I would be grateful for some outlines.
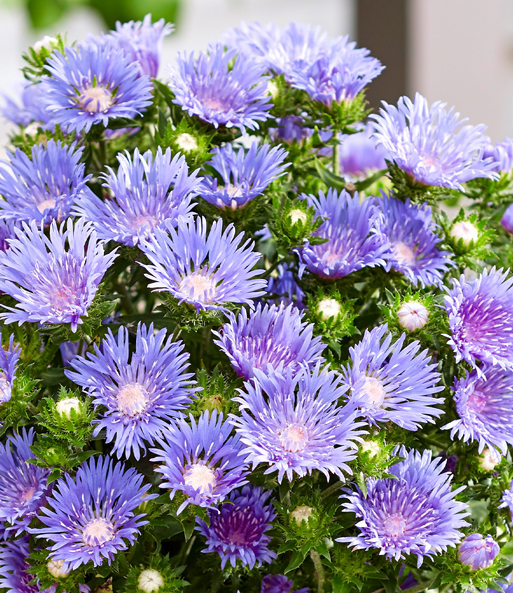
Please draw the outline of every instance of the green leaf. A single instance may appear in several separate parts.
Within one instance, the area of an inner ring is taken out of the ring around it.
[[[298,551],[293,554],[289,563],[287,567],[284,572],[284,574],[286,574],[296,569],[300,566],[301,566],[305,559],[305,555],[304,555],[299,551]]]
[[[345,179],[336,175],[324,166],[320,161],[316,159],[314,164],[319,177],[327,186],[338,190],[338,191],[346,189],[346,183]]]
[[[364,180],[359,181],[354,184],[358,192],[363,191],[372,185],[376,182],[387,173],[388,169],[384,169],[377,172],[371,176]]]

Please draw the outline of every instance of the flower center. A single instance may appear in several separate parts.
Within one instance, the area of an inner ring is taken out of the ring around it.
[[[69,286],[65,286],[55,287],[49,291],[49,303],[51,307],[55,310],[60,311],[66,310],[73,305],[78,295]]]
[[[95,86],[97,87],[92,87],[85,90],[80,97],[80,106],[86,111],[90,113],[105,113],[113,104],[112,93],[108,90],[101,86]]]
[[[219,99],[215,98],[211,98],[204,101],[205,106],[209,107],[213,110],[219,111],[223,112],[226,111],[226,107],[223,101]]]
[[[201,494],[209,492],[212,492],[216,484],[216,477],[214,471],[204,464],[196,463],[189,467],[184,474],[184,484],[198,490]]]
[[[137,383],[129,383],[131,384],[124,385],[118,392],[117,396],[118,410],[124,414],[132,417],[141,414],[147,408],[149,401],[148,393],[144,387]]]
[[[405,530],[406,526],[406,520],[402,516],[398,514],[394,514],[387,517],[384,522],[384,530],[386,534],[391,537],[397,537],[403,534]]]
[[[134,231],[140,231],[144,226],[150,232],[158,223],[157,219],[153,215],[147,214],[143,214],[133,218],[131,225]]]
[[[487,402],[487,396],[481,392],[476,390],[468,396],[467,405],[470,409],[479,414],[486,406]]]
[[[393,248],[395,257],[397,261],[400,265],[410,266],[415,263],[415,256],[414,252],[411,247],[407,245],[403,242],[400,241],[393,244]]]
[[[42,213],[47,209],[51,209],[55,208],[56,204],[56,200],[53,198],[49,198],[37,204],[37,208],[40,213]]]
[[[243,195],[241,190],[239,186],[236,186],[232,184],[228,184],[225,186],[219,186],[220,190],[224,189],[225,192],[231,197],[240,197]]]
[[[362,390],[363,394],[367,397],[368,403],[376,407],[381,407],[384,401],[385,393],[382,382],[377,379],[370,377],[366,377],[364,385]]]
[[[27,487],[29,488],[24,488],[20,493],[20,501],[24,503],[31,501],[36,491],[37,490],[33,487]]]
[[[304,450],[308,440],[307,428],[300,424],[295,423],[289,425],[279,436],[281,445],[285,451],[292,452],[298,452]]]
[[[188,276],[184,277],[179,286],[180,290],[192,299],[201,301],[205,303],[212,300],[215,284],[212,278],[207,276],[199,270],[199,272],[195,272]]]
[[[114,537],[114,528],[110,521],[108,521],[102,518],[92,519],[86,526],[82,534],[82,539],[85,545],[92,547],[102,544],[113,539]]]

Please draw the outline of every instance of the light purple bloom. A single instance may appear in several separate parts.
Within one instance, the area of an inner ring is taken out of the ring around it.
[[[313,134],[314,131],[301,125],[303,119],[299,116],[291,115],[280,118],[277,118],[275,123],[278,127],[269,129],[269,133],[274,141],[289,144],[302,141]]]
[[[269,574],[263,577],[261,585],[261,593],[291,593],[292,588],[294,585],[293,581],[288,579],[283,575],[278,574],[274,575]],[[307,593],[309,590],[309,588],[302,588],[301,590],[297,590],[292,593]]]
[[[278,301],[287,305],[292,304],[300,309],[304,308],[303,300],[305,294],[296,281],[294,274],[289,264],[286,263],[277,265],[277,277],[270,276],[268,281],[267,292],[269,295],[276,296]]]
[[[484,569],[490,567],[500,552],[500,548],[491,535],[484,536],[479,533],[473,533],[465,538],[458,548],[458,556],[462,564],[469,567],[473,570]]]
[[[15,228],[20,227],[12,219],[5,221],[0,219],[0,251],[6,252],[9,248],[9,244],[11,239],[15,239],[16,235]]]
[[[54,126],[52,122],[52,118],[51,113],[46,110],[46,106],[42,100],[44,93],[41,83],[32,83],[24,82],[20,97],[21,105],[8,97],[4,96],[5,105],[0,108],[0,113],[8,120],[20,126],[27,127],[33,124],[44,129],[53,130]],[[29,129],[25,131],[29,134]]]
[[[14,346],[14,333],[10,337],[8,349],[4,350],[0,344],[0,404],[7,402],[11,399],[13,385],[16,374],[16,370],[20,354],[21,354],[21,348],[18,344]]]
[[[501,224],[509,233],[513,233],[513,204],[510,204],[506,210],[501,220]]]
[[[503,495],[501,499],[501,503],[498,508],[504,508],[508,507],[510,511],[510,512],[513,516],[513,480],[510,485],[510,489],[503,491]]]
[[[513,138],[505,138],[505,140],[494,145],[489,143],[484,152],[484,157],[487,158],[492,157],[496,164],[494,168],[495,171],[509,173],[513,168]]]
[[[361,130],[354,134],[350,134],[341,136],[341,142],[339,150],[340,165],[340,169],[343,174],[351,179],[357,180],[366,176],[375,171],[385,169],[386,165],[385,159],[390,158],[387,152],[382,146],[377,144],[376,140],[372,136],[375,129],[372,122],[368,122]]]

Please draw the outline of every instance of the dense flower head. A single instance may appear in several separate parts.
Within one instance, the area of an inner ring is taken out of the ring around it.
[[[208,174],[202,177],[198,194],[208,202],[222,209],[228,208],[234,210],[244,207],[247,203],[263,193],[274,180],[283,175],[288,164],[284,164],[287,153],[281,146],[273,148],[266,144],[259,146],[254,142],[247,152],[241,147],[237,152],[230,143],[214,150],[214,156],[207,164],[217,171],[223,181],[219,183],[217,179]]]
[[[509,370],[505,371],[498,366],[490,367],[484,365],[482,370],[486,377],[485,379],[474,370],[463,378],[454,380],[454,400],[459,418],[446,425],[443,429],[451,429],[451,439],[457,437],[465,442],[478,441],[480,454],[486,446],[500,460],[500,451],[505,456],[509,445],[513,445],[513,372]]]
[[[1,161],[5,166],[0,168],[0,196],[0,214],[4,220],[11,219],[17,222],[34,220],[48,224],[54,219],[58,222],[69,216],[73,204],[78,200],[93,195],[86,184],[92,175],[85,176],[85,165],[79,162],[84,149],[75,150],[75,143],[69,146],[51,139],[43,144],[34,145],[31,150],[31,159],[21,149],[16,149],[15,154],[9,153],[9,161]]]
[[[482,125],[475,126],[465,125],[466,119],[459,121],[459,113],[455,113],[453,108],[446,112],[445,103],[436,102],[429,108],[427,100],[417,92],[413,102],[407,97],[400,97],[397,107],[383,102],[384,108],[380,109],[380,114],[371,116],[375,121],[376,132],[375,136],[388,152],[391,159],[403,170],[419,182],[430,185],[462,190],[462,183],[475,178],[497,179],[493,157],[484,158],[484,152],[487,146],[488,140],[484,133],[486,127]]]
[[[30,83],[26,82],[23,86],[19,97],[20,104],[9,97],[4,97],[5,103],[3,107],[0,107],[0,114],[13,123],[26,128],[25,133],[27,134],[31,132],[31,128],[36,128],[32,131],[36,132],[38,126],[44,129],[53,130],[52,116],[42,100],[45,95],[41,83]]]
[[[13,385],[16,374],[16,369],[21,352],[21,348],[18,344],[14,346],[14,334],[11,334],[9,341],[9,345],[7,350],[5,350],[0,346],[0,404],[7,402],[11,399]]]
[[[479,533],[473,533],[465,538],[458,548],[458,556],[462,564],[468,566],[473,570],[483,569],[491,566],[500,552],[500,547],[490,534],[485,537]]]
[[[434,422],[444,411],[436,406],[443,404],[444,398],[435,397],[435,394],[443,390],[443,386],[439,385],[441,375],[437,370],[437,365],[428,354],[427,350],[420,351],[422,345],[417,340],[405,345],[406,334],[403,333],[397,341],[393,341],[393,337],[386,324],[370,330],[366,330],[362,340],[349,350],[351,363],[343,371],[344,380],[350,391],[350,401],[359,407],[362,415],[371,423],[391,421],[405,429],[415,431],[425,422]]]
[[[272,275],[268,278],[267,293],[278,297],[278,301],[287,305],[292,304],[299,308],[304,308],[303,300],[305,294],[295,279],[293,271],[288,263],[278,265],[276,272],[276,276]]]
[[[76,331],[93,300],[105,272],[117,256],[115,251],[105,255],[102,243],[97,240],[96,234],[89,223],[79,220],[74,223],[70,219],[58,227],[54,220],[50,227],[49,237],[32,221],[30,225],[23,223],[23,230],[16,229],[17,238],[10,241],[10,248],[5,252],[0,252],[0,291],[10,295],[19,303],[14,307],[4,307],[8,310],[0,315],[8,323],[38,322],[51,324],[70,323],[72,331]]]
[[[117,552],[128,549],[127,540],[132,546],[140,532],[139,528],[148,522],[142,520],[145,515],[133,512],[141,505],[141,499],[148,501],[156,497],[156,494],[146,494],[151,484],[142,485],[143,476],[130,467],[127,471],[121,463],[114,463],[107,457],[90,458],[90,460],[79,467],[74,479],[68,474],[58,480],[40,518],[45,527],[39,528],[31,528],[30,532],[51,542],[47,547],[50,559],[63,562],[63,571],[74,570],[90,561],[96,566],[100,566],[106,558],[109,565]]]
[[[177,153],[173,158],[169,148],[163,153],[160,146],[154,158],[151,149],[142,155],[136,147],[134,153],[118,154],[119,169],[116,173],[108,166],[109,173],[104,176],[105,186],[110,194],[110,199],[103,200],[91,192],[77,202],[74,213],[94,223],[99,238],[105,240],[114,240],[130,246],[136,246],[156,228],[166,223],[176,227],[179,217],[191,217],[190,211],[193,207],[192,198],[197,194],[199,183],[196,172],[189,175],[188,167],[184,157]]]
[[[303,313],[292,305],[258,305],[255,311],[249,313],[244,308],[237,319],[232,313],[229,323],[224,325],[221,332],[213,332],[218,339],[214,341],[228,357],[232,366],[238,375],[247,379],[252,378],[256,369],[266,372],[272,368],[274,372],[282,374],[288,367],[298,371],[301,365],[312,366],[322,359],[321,354],[325,347],[319,337],[313,337],[313,324],[308,324],[302,321]]]
[[[376,139],[372,135],[375,129],[373,122],[369,122],[361,127],[357,133],[351,134],[345,134],[341,136],[341,142],[339,150],[340,168],[341,173],[352,179],[357,179],[368,176],[372,172],[386,168],[386,164],[385,159],[390,158],[387,152],[381,145],[377,145]]]
[[[253,244],[249,239],[243,243],[243,234],[235,235],[235,229],[232,223],[223,231],[222,220],[215,221],[207,234],[207,224],[204,218],[188,221],[179,220],[177,230],[169,226],[169,236],[163,229],[155,228],[153,234],[143,243],[142,248],[151,264],[143,264],[147,271],[146,276],[153,282],[148,286],[156,292],[166,291],[172,294],[181,303],[186,302],[197,309],[225,310],[228,303],[243,303],[253,305],[251,300],[265,293],[266,280],[254,278],[263,272],[253,268],[262,255],[252,250]]]
[[[267,79],[264,75],[263,67],[242,55],[237,55],[234,49],[226,50],[222,43],[209,46],[207,53],[202,53],[196,58],[194,54],[178,54],[176,66],[171,69],[171,88],[175,95],[174,102],[179,105],[192,116],[196,116],[214,126],[237,127],[243,132],[247,128],[253,130],[258,128],[258,122],[264,121],[270,117],[269,111],[272,105],[267,94]]]
[[[394,197],[384,194],[375,200],[383,214],[376,224],[388,248],[384,257],[387,271],[393,269],[405,275],[413,284],[422,286],[441,285],[444,273],[455,263],[450,259],[450,252],[440,250],[435,246],[442,241],[436,234],[436,226],[432,218],[431,208],[427,205],[412,205],[408,199],[404,202]]]
[[[121,325],[116,338],[110,329],[99,347],[95,345],[95,352],[72,360],[71,365],[74,371],[66,370],[65,374],[89,393],[93,400],[95,407],[102,406],[105,410],[96,422],[95,435],[106,428],[106,443],[114,441],[114,449],[118,457],[134,455],[139,460],[141,450],[145,451],[145,442],[153,443],[155,439],[183,409],[191,403],[191,397],[197,389],[192,386],[193,373],[186,373],[189,356],[181,341],[173,342],[164,329],[154,333],[153,323],[149,327],[140,323],[137,328],[135,351],[130,356],[129,347],[129,332]]]
[[[53,593],[56,588],[41,590],[38,584],[29,584],[35,576],[27,572],[30,567],[27,561],[29,554],[29,537],[25,536],[22,538],[4,543],[0,547],[0,587],[8,593]]]
[[[197,525],[196,529],[206,538],[207,548],[202,551],[206,553],[217,552],[221,559],[221,566],[223,570],[228,560],[234,568],[237,560],[241,560],[243,566],[248,566],[250,570],[256,565],[261,566],[263,562],[270,563],[276,557],[275,553],[267,548],[272,538],[264,533],[273,527],[271,522],[276,516],[271,503],[266,504],[271,492],[265,492],[259,487],[254,487],[247,485],[240,490],[234,490],[228,497],[229,502],[223,503],[219,509],[208,510],[210,526],[203,520],[196,518]]]
[[[357,446],[354,441],[359,439],[361,423],[356,422],[356,407],[351,403],[341,408],[337,403],[348,389],[342,385],[340,376],[333,372],[325,370],[319,364],[311,371],[306,366],[297,371],[290,368],[282,375],[255,371],[255,380],[245,384],[235,401],[239,403],[240,416],[231,415],[231,420],[246,447],[246,461],[253,464],[253,468],[262,463],[270,465],[264,473],[278,472],[278,483],[282,482],[284,475],[291,481],[294,473],[301,477],[311,473],[315,469],[325,474],[328,479],[332,473],[344,480],[344,473],[352,473],[347,463],[356,456]]]
[[[354,513],[360,521],[356,525],[360,532],[357,536],[339,537],[336,541],[348,543],[354,549],[376,549],[389,560],[399,560],[410,554],[417,556],[417,566],[421,566],[424,558],[445,552],[449,546],[455,546],[464,535],[458,530],[469,524],[463,518],[469,514],[467,504],[455,500],[456,495],[463,490],[463,486],[451,491],[452,474],[443,472],[445,462],[438,458],[432,459],[431,451],[420,452],[403,448],[395,453],[406,459],[390,467],[388,471],[397,478],[367,479],[367,493],[363,493],[359,486],[355,492],[348,491],[342,498],[346,500],[343,504],[344,511]]]
[[[504,369],[513,369],[513,278],[508,278],[508,271],[487,269],[478,277],[468,280],[462,275],[459,280],[454,279],[452,289],[447,289],[448,293],[445,297],[445,308],[448,315],[451,334],[448,342],[456,354],[456,362],[464,360],[477,369],[479,375],[483,372],[477,365],[477,361],[499,366]]]
[[[159,439],[160,449],[151,449],[156,455],[152,461],[161,463],[155,471],[162,474],[164,479],[159,487],[171,489],[170,498],[174,498],[176,492],[181,491],[187,496],[178,509],[177,515],[189,504],[205,507],[213,507],[224,500],[230,492],[246,483],[247,467],[244,461],[243,448],[238,436],[232,436],[232,426],[223,420],[223,415],[214,410],[209,416],[208,410],[203,413],[196,422],[191,414],[189,421],[181,419],[172,424],[163,436]]]
[[[151,94],[152,86],[147,76],[140,76],[139,64],[131,61],[122,50],[114,50],[108,45],[86,44],[77,49],[66,46],[65,54],[55,51],[47,61],[46,68],[50,75],[41,82],[45,97],[46,108],[52,115],[53,121],[69,131],[88,132],[94,124],[101,124],[106,128],[112,118],[133,118],[146,109],[151,103]]]
[[[8,436],[5,444],[0,443],[0,521],[6,523],[8,533],[12,532],[18,535],[26,529],[34,517],[37,516],[51,489],[46,483],[51,471],[26,462],[35,457],[30,448],[34,440],[34,428],[27,430],[23,429],[21,433]]]
[[[313,234],[330,240],[326,243],[314,246],[306,245],[297,250],[301,264],[311,272],[322,277],[334,279],[345,276],[364,267],[373,267],[385,264],[383,256],[388,248],[376,231],[377,219],[382,215],[371,199],[365,199],[361,205],[357,192],[353,197],[343,189],[339,195],[334,189],[329,189],[326,195],[320,190],[318,198],[312,195],[306,196],[309,206],[313,206],[319,216],[326,217],[325,221]]]

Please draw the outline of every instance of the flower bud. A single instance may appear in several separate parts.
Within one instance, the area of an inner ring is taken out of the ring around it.
[[[198,150],[198,144],[196,138],[192,135],[188,133],[180,133],[176,138],[176,144],[183,152],[188,153],[194,152]]]
[[[295,520],[299,525],[304,521],[307,523],[313,512],[312,508],[305,505],[299,505],[295,510],[291,512],[291,519]]]
[[[461,238],[464,247],[467,248],[472,244],[470,243],[476,242],[479,236],[478,230],[472,223],[465,221],[457,221],[453,226],[450,232],[450,236],[457,244]]]
[[[57,412],[62,416],[64,416],[69,419],[71,415],[71,410],[75,410],[78,413],[80,413],[81,403],[79,399],[75,397],[67,398],[59,400],[56,405]]]
[[[142,571],[138,579],[138,584],[139,588],[145,593],[151,593],[159,590],[164,584],[164,580],[161,574],[157,570],[151,569],[147,569]]]
[[[340,314],[341,310],[341,306],[339,302],[335,299],[326,297],[322,299],[318,304],[317,311],[323,321],[327,321],[331,318],[336,318]]]
[[[473,570],[483,569],[490,567],[500,551],[499,545],[495,541],[489,534],[484,539],[482,534],[475,533],[468,536],[459,547],[458,554],[460,561],[463,565],[468,566]]]
[[[50,574],[55,578],[62,578],[66,577],[69,573],[63,570],[64,560],[50,560],[47,564],[47,569]]]
[[[429,316],[428,309],[421,303],[415,301],[411,301],[402,305],[397,314],[399,319],[399,325],[408,331],[412,331],[423,328],[427,324]]]
[[[493,451],[486,447],[481,454],[478,459],[480,468],[486,471],[492,471],[500,462],[500,458],[497,453]]]
[[[380,452],[380,444],[374,441],[364,441],[361,445],[361,451],[364,452],[370,452],[370,456],[373,457],[377,456]]]
[[[299,209],[293,209],[288,215],[289,218],[292,225],[296,224],[299,220],[303,225],[307,222],[307,214],[303,211]]]
[[[43,48],[49,51],[54,48],[53,47],[59,43],[58,38],[52,37],[45,35],[44,37],[33,45],[33,48],[36,53],[40,53]]]
[[[272,80],[268,82],[267,87],[267,91],[271,96],[274,100],[277,98],[279,94],[279,90],[278,85]]]
[[[282,575],[277,574],[275,575],[267,575],[262,579],[261,588],[261,593],[290,593],[293,586],[293,582],[286,577]]]

